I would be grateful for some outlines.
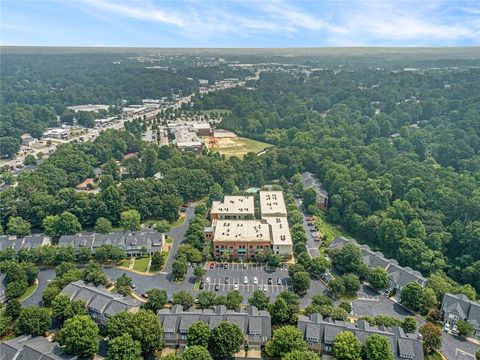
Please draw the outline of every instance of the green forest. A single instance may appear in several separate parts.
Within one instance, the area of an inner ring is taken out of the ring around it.
[[[237,180],[249,184],[282,177],[289,178],[306,169],[317,175],[329,193],[329,208],[326,215],[328,220],[341,225],[360,241],[384,252],[387,256],[395,258],[403,265],[419,270],[426,276],[441,269],[459,282],[468,283],[480,291],[480,72],[477,68],[459,71],[394,72],[366,69],[351,71],[316,71],[309,78],[273,73],[262,73],[256,91],[237,89],[214,93],[194,101],[194,109],[226,108],[233,111],[220,125],[245,136],[275,144],[275,149],[260,157],[249,178]]]
[[[225,109],[232,110],[219,126],[234,131],[237,135],[276,145],[262,155],[248,154],[242,159],[207,152],[199,156],[143,142],[134,123],[126,125],[127,131],[106,130],[93,142],[62,145],[32,173],[26,171],[17,177],[18,185],[0,193],[0,224],[6,230],[11,217],[22,217],[35,230],[42,230],[45,216],[72,213],[84,228],[90,229],[101,216],[118,225],[122,210],[137,209],[143,220],[160,219],[175,221],[182,202],[207,197],[213,187],[229,193],[277,180],[285,184],[297,174],[307,170],[315,174],[329,193],[329,208],[325,215],[328,221],[341,226],[358,240],[427,275],[441,271],[463,284],[470,284],[480,290],[480,69],[470,66],[474,60],[424,60],[365,58],[338,59],[345,67],[335,66],[332,56],[291,58],[259,56],[247,57],[254,62],[279,61],[312,65],[308,75],[298,66],[289,71],[262,71],[254,89],[236,88],[194,97],[192,110]],[[18,138],[24,130],[39,133],[46,127],[56,124],[66,105],[89,103],[119,104],[124,99],[131,102],[171,95],[172,91],[187,94],[198,91],[196,80],[205,78],[212,81],[226,77],[252,76],[252,71],[236,70],[219,64],[196,66],[198,57],[164,57],[154,63],[133,60],[133,54],[98,53],[85,55],[67,53],[53,55],[42,53],[35,55],[10,54],[2,57],[2,124],[0,136]],[[98,193],[75,192],[74,186],[95,174],[95,169],[102,169]],[[402,71],[410,62],[416,66],[437,66],[428,70]],[[148,69],[152,64],[165,66],[166,70]],[[163,179],[152,178],[159,171]]]

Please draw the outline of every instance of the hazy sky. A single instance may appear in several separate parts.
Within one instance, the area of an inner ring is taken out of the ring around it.
[[[145,0],[0,0],[0,44],[5,45],[61,45],[84,46],[145,46],[168,47],[301,47],[334,46],[458,46],[480,45],[480,1],[431,0],[411,1],[406,0],[378,1],[332,0],[328,1],[260,0],[224,0],[220,1],[198,0],[157,1]]]

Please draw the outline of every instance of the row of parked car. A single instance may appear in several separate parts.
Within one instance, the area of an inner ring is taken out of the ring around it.
[[[200,281],[200,290],[204,290],[205,284],[211,283],[211,278],[206,276],[205,281]],[[273,285],[273,280],[270,276],[267,280],[267,284],[263,284],[263,290],[267,292],[267,285]],[[239,284],[237,279],[234,279],[234,290],[238,290],[239,288]],[[248,285],[249,284],[249,280],[248,276],[244,276],[243,285]],[[224,284],[227,285],[231,284],[230,283],[230,277],[226,276],[224,280]],[[253,279],[253,285],[258,285],[258,277],[254,276]],[[220,290],[219,289],[220,284],[218,282],[214,287],[215,292],[216,291]],[[282,285],[282,281],[281,278],[277,278],[277,285]]]
[[[315,222],[315,218],[312,216],[306,216],[306,221],[312,236],[315,242],[320,242],[321,240],[320,235],[316,227]]]

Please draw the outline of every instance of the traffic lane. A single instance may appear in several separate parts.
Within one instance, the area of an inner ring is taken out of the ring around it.
[[[456,336],[442,331],[442,344],[441,351],[446,355],[448,359],[453,360],[475,360],[475,352],[479,350],[480,346]]]
[[[44,291],[47,287],[50,281],[55,278],[55,273],[54,269],[44,269],[39,271],[38,276],[38,284],[37,288],[31,295],[31,296],[21,302],[22,306],[26,307],[32,305],[41,305],[42,301],[42,295]]]
[[[179,246],[185,239],[185,235],[191,221],[195,215],[195,205],[189,205],[185,213],[186,217],[182,225],[172,229],[166,234],[173,239],[172,246],[171,246],[166,265],[164,271],[171,274],[172,265],[175,260],[177,252]]]

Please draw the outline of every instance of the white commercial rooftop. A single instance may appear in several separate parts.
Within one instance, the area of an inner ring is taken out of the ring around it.
[[[262,217],[267,216],[287,216],[287,213],[284,199],[282,191],[260,191],[260,208]]]
[[[81,111],[92,111],[97,112],[100,110],[107,110],[111,107],[109,105],[95,104],[85,104],[87,105],[82,105],[68,106],[67,108],[71,110],[76,112]]]
[[[219,201],[213,201],[211,211],[213,213],[236,214],[247,214],[254,215],[254,196],[229,196],[225,196],[223,202]]]
[[[263,220],[267,222],[271,226],[272,236],[272,245],[292,245],[292,239],[290,233],[288,221],[286,217],[265,217]]]
[[[214,237],[215,242],[222,241],[226,241],[267,242],[271,242],[270,229],[270,225],[259,220],[218,220],[216,223]]]

